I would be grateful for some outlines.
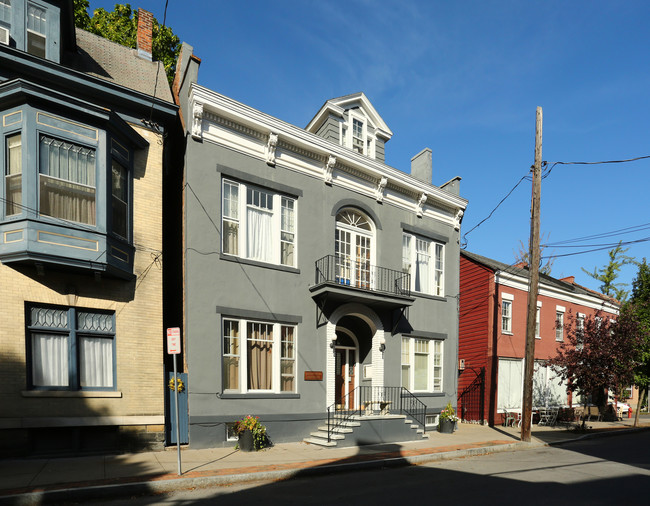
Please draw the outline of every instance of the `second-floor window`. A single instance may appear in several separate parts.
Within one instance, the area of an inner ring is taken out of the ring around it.
[[[439,296],[444,296],[444,245],[435,241],[408,233],[403,234],[402,266],[403,272],[409,273],[411,277],[411,287],[414,291],[427,294]]]
[[[21,213],[22,201],[22,137],[20,133],[8,136],[6,149],[7,151],[7,162],[5,172],[5,181],[6,195],[5,199],[6,205],[6,215],[9,216]]]
[[[563,341],[564,329],[564,312],[558,311],[556,311],[556,341]]]
[[[223,253],[259,261],[295,267],[296,263],[296,199],[278,194],[255,186],[223,178],[222,193],[222,249]]]
[[[535,333],[535,338],[541,338],[540,333],[540,316],[541,308],[537,306],[536,313]]]
[[[95,211],[96,173],[95,150],[90,148],[53,138],[45,135],[41,135],[39,146],[39,168],[40,214],[62,219],[91,225],[95,225],[96,216]]]
[[[502,332],[512,333],[512,302],[508,300],[502,300]]]

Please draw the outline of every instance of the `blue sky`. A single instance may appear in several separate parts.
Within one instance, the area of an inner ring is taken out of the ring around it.
[[[461,230],[464,234],[486,217],[533,164],[536,106],[544,108],[543,159],[549,162],[618,160],[650,155],[650,29],[650,3],[646,1],[418,1],[323,0],[229,1],[168,0],[167,25],[202,58],[198,83],[303,128],[327,99],[363,90],[395,135],[386,146],[386,163],[408,173],[411,157],[425,147],[433,149],[434,184],[439,185],[455,176],[462,176],[461,195],[470,201]],[[650,159],[631,163],[596,165],[557,165],[542,183],[541,229],[550,243],[648,224],[648,229],[580,243],[586,245],[602,245],[650,237]],[[468,250],[505,262],[512,262],[520,240],[528,242],[531,183],[525,180],[486,222],[466,236]],[[606,264],[606,250],[555,259],[552,274],[556,277],[576,275],[576,282],[597,290],[599,284],[580,270]],[[150,10],[162,23],[165,0],[141,0],[130,5]],[[628,255],[650,258],[649,241],[631,245]],[[101,6],[111,11],[115,2],[90,0],[90,11]],[[631,283],[637,268],[624,268],[620,281]],[[594,248],[573,248],[547,248],[557,255]]]

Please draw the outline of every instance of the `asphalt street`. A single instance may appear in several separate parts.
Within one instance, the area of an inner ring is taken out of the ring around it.
[[[650,500],[650,430],[636,433],[575,442],[559,446],[501,453],[414,466],[370,471],[356,471],[316,477],[296,478],[284,481],[178,491],[170,495],[131,498],[127,501],[133,505],[161,504],[166,505],[218,504],[223,505],[261,504],[340,505],[386,505],[419,503],[434,504],[466,504],[473,503],[539,505],[561,504],[588,505],[638,504]],[[124,504],[122,500],[102,504]]]

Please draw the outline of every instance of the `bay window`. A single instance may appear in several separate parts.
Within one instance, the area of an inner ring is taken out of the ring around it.
[[[240,319],[223,318],[223,355],[222,359],[223,383],[223,390],[227,392],[250,392],[259,391],[263,392],[292,393],[296,391],[296,326]]]
[[[435,340],[403,337],[401,350],[402,378],[402,386],[414,392],[442,392],[443,385],[442,376],[443,342],[439,340]]]
[[[405,232],[403,236],[402,247],[402,271],[411,275],[411,289],[421,293],[439,296],[444,296],[444,244]]]
[[[223,178],[222,187],[222,253],[267,263],[271,263],[294,267],[296,263],[296,199],[282,195],[251,185]]]
[[[27,319],[30,379],[29,384],[33,389],[80,390],[110,390],[115,388],[115,351],[114,347],[115,335],[114,312],[50,306],[33,306],[28,308]]]

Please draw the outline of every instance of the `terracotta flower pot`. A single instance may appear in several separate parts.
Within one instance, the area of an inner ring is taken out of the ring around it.
[[[254,446],[254,442],[252,430],[247,429],[239,434],[238,440],[239,442],[239,449],[244,452],[251,452],[255,450]]]

